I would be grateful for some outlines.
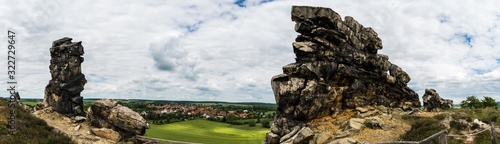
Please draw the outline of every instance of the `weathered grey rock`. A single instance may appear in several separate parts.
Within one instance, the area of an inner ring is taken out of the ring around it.
[[[75,123],[77,123],[82,122],[86,120],[86,117],[80,116],[76,116],[72,118],[72,122]]]
[[[435,109],[438,108],[443,108],[441,109],[453,108],[453,101],[449,99],[444,99],[440,97],[436,90],[432,89],[425,89],[425,93],[422,98],[423,99],[424,109],[429,112],[437,110]]]
[[[308,140],[313,137],[314,133],[309,127],[304,127],[298,132],[297,133],[293,141],[293,144],[298,144],[307,143]]]
[[[118,104],[116,101],[109,99],[104,99],[93,102],[90,106],[88,110],[87,120],[91,126],[102,128],[109,128],[120,133],[122,138],[129,138],[136,135],[144,135],[146,130],[149,126],[145,119],[137,113],[126,107]]]
[[[390,108],[404,108],[408,110],[420,107],[418,95],[406,85],[410,80],[409,75],[398,66],[389,62],[389,56],[377,53],[382,47],[382,41],[373,29],[364,27],[351,17],[347,16],[342,20],[339,14],[328,8],[301,6],[293,6],[291,14],[292,21],[296,22],[295,31],[300,34],[292,45],[296,58],[294,63],[283,66],[283,73],[272,77],[271,84],[277,105],[277,115],[271,132],[266,141],[272,143],[293,131],[295,127],[304,128],[307,122],[327,116],[335,116],[347,109],[354,109],[358,107],[375,106],[379,105]],[[363,111],[363,117],[370,116],[379,112],[369,113],[374,110]]]
[[[81,124],[79,124],[73,129],[76,131],[77,131],[81,128]]]
[[[373,129],[384,129],[385,127],[385,122],[381,119],[378,117],[370,117],[365,119],[365,124],[364,122],[365,126],[366,126]]]
[[[351,138],[342,138],[340,139],[335,139],[327,143],[328,144],[365,144],[365,142],[360,142],[355,140]]]
[[[34,109],[35,111],[44,109],[44,105],[43,102],[38,102],[35,107]]]
[[[355,118],[351,118],[347,124],[347,125],[344,126],[344,128],[340,129],[336,132],[335,131],[334,137],[337,138],[341,138],[349,136],[354,133],[359,133],[364,127],[365,119]]]
[[[86,82],[85,76],[81,72],[81,64],[84,60],[82,56],[84,53],[84,49],[81,42],[71,42],[71,38],[67,37],[54,41],[50,50],[51,58],[49,67],[52,79],[49,82],[45,89],[44,103],[45,107],[53,107],[57,112],[68,115],[75,115],[84,116],[82,96],[81,98],[80,94],[83,89]]]

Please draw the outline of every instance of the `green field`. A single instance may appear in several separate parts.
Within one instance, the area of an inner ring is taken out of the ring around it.
[[[224,143],[231,144],[250,144],[261,143],[265,138],[265,134],[270,131],[268,128],[264,128],[259,125],[255,127],[250,127],[247,125],[232,125],[224,123],[219,122],[215,122],[202,119],[193,120],[180,122],[169,124],[162,125],[158,125],[152,124],[150,128],[146,132],[145,136],[149,137],[172,140],[189,142],[193,142],[211,144],[220,144]]]
[[[36,106],[37,102],[33,101],[24,101],[26,102],[22,102],[22,103],[33,107]]]

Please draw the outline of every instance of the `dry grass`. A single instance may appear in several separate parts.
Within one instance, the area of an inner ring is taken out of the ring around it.
[[[0,97],[0,143],[5,144],[13,144],[36,143],[58,143],[62,144],[69,143],[73,143],[70,138],[63,135],[57,133],[51,132],[53,128],[50,126],[48,126],[46,122],[33,116],[27,111],[17,106],[14,109],[16,113],[16,128],[17,132],[14,136],[7,133],[6,124],[7,126],[7,117],[9,113],[12,108],[8,107],[8,103],[6,99]]]
[[[364,128],[359,134],[353,136],[352,138],[356,140],[361,141],[372,143],[382,142],[387,141],[395,141],[399,140],[400,136],[401,135],[407,132],[411,127],[411,125],[405,122],[399,117],[393,117],[392,121],[390,119],[386,117],[380,116],[381,119],[385,121],[386,126],[387,126],[385,130],[377,129]]]

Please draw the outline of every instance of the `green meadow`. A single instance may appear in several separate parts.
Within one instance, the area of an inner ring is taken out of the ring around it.
[[[145,136],[150,137],[171,140],[189,142],[203,143],[208,144],[250,144],[261,143],[265,138],[265,134],[270,131],[269,128],[262,128],[259,123],[256,127],[250,127],[247,125],[234,125],[218,122],[210,121],[202,119],[195,119],[197,120],[184,121],[170,124],[158,125],[152,124],[150,128],[146,132]]]

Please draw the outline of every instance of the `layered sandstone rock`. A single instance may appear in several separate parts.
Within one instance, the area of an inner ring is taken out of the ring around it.
[[[425,89],[425,94],[422,96],[424,109],[429,112],[434,111],[438,108],[446,109],[447,108],[453,108],[453,100],[448,99],[444,99],[440,97],[436,90],[432,89]]]
[[[137,113],[127,107],[123,106],[119,104],[115,101],[110,99],[104,99],[93,102],[90,106],[88,110],[87,120],[91,126],[99,128],[107,128],[117,132],[121,135],[119,139],[132,137],[136,135],[144,135],[147,128],[149,128],[149,125],[144,118]]]
[[[68,115],[75,115],[84,116],[85,112],[83,110],[83,97],[80,96],[81,91],[83,91],[86,81],[85,77],[81,72],[81,64],[84,60],[82,56],[84,53],[84,49],[81,42],[72,42],[71,38],[67,37],[54,41],[50,50],[51,58],[49,67],[52,79],[49,82],[45,89],[44,103],[45,107],[53,107],[57,112]]]
[[[298,131],[310,126],[312,121],[327,116],[335,116],[347,109],[354,109],[358,107],[377,106],[392,108],[402,108],[409,110],[420,106],[418,95],[406,85],[410,80],[410,76],[398,66],[389,62],[388,56],[376,52],[382,48],[382,42],[373,29],[364,27],[351,17],[347,16],[342,20],[339,14],[328,8],[300,6],[292,6],[292,20],[296,22],[295,31],[300,33],[293,44],[293,50],[296,55],[296,62],[283,66],[283,73],[272,78],[271,83],[278,109],[276,118],[270,132],[265,139],[269,143],[300,143],[315,142],[310,136],[299,140],[294,138],[298,137]],[[322,132],[313,128],[314,134]]]

